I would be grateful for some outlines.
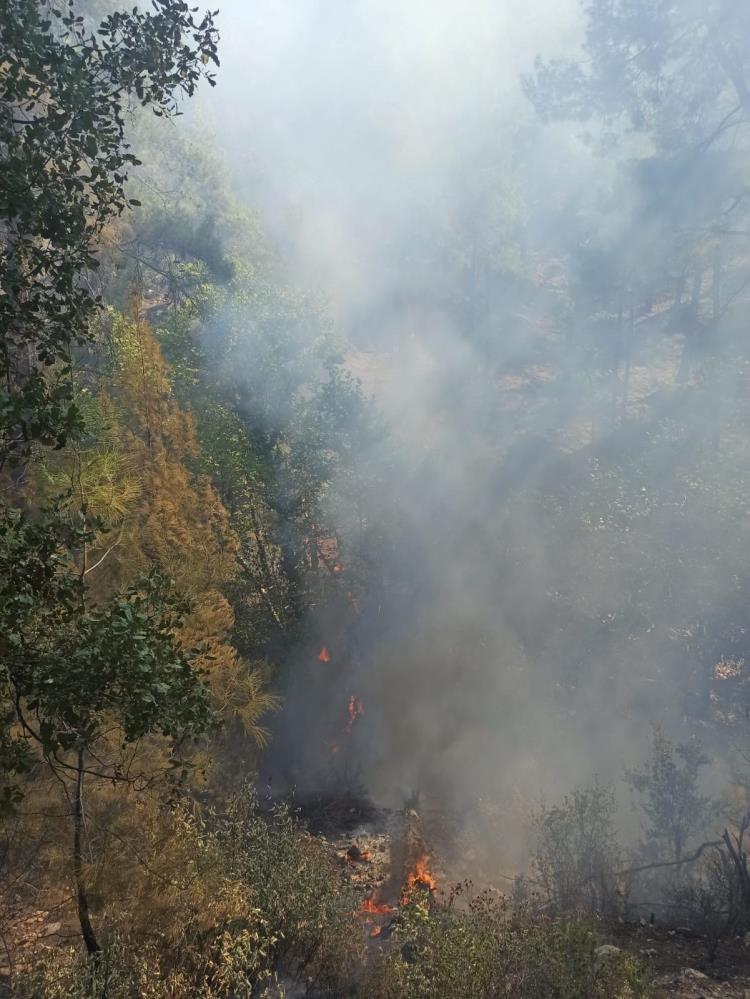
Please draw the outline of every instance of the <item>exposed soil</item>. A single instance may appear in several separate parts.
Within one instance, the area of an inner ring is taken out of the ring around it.
[[[692,999],[700,997],[728,997],[740,999],[750,999],[750,941],[747,946],[742,938],[731,939],[722,943],[714,960],[709,960],[706,942],[685,931],[650,925],[621,924],[610,928],[604,934],[610,942],[634,954],[652,969],[667,995]]]

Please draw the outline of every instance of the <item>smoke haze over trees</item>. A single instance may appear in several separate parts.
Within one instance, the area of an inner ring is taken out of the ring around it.
[[[517,781],[516,762],[534,788],[618,764],[647,741],[650,723],[668,721],[686,735],[711,716],[715,666],[725,655],[743,659],[744,463],[740,321],[746,275],[743,242],[745,144],[743,14],[708,5],[535,5],[522,12],[507,5],[410,4],[297,5],[292,12],[264,3],[224,9],[226,22],[237,27],[225,46],[223,78],[207,105],[239,189],[249,192],[283,247],[288,271],[325,296],[348,347],[347,361],[384,417],[393,451],[372,450],[370,465],[381,484],[364,492],[368,526],[388,522],[369,550],[380,588],[343,642],[368,711],[362,765],[384,789],[433,781],[449,792],[495,779]]]
[[[665,920],[672,906],[710,946],[750,928],[750,877],[746,863],[750,537],[748,409],[750,13],[720,0],[519,2],[227,0],[216,13],[171,0],[125,10],[114,0],[0,0],[0,376],[0,906],[8,969],[33,996],[60,966],[71,991],[112,964],[132,995],[150,978],[180,995],[304,995],[302,988],[356,989],[356,995],[450,995],[464,938],[482,942],[466,995],[651,995],[649,982],[625,959],[603,972],[590,926],[568,918],[638,919],[647,904]],[[403,813],[406,832],[389,847],[391,868],[366,907],[326,841],[307,832],[284,800]],[[469,877],[503,891],[525,870],[507,901],[435,909],[432,835],[449,879]],[[30,910],[80,934],[88,955],[28,962]],[[362,913],[397,913],[378,945],[362,934]],[[537,906],[561,921],[549,936],[536,924]]]

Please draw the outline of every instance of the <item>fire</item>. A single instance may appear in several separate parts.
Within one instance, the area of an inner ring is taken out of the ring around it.
[[[336,741],[330,740],[326,741],[326,745],[330,754],[334,755],[338,753],[340,749],[339,745]]]
[[[364,707],[362,702],[353,694],[349,696],[348,707],[348,713],[349,719],[345,730],[347,733],[351,733],[354,722],[358,717],[364,715]]]
[[[370,914],[379,915],[384,915],[393,911],[392,907],[385,903],[377,903],[373,897],[369,897],[363,901],[359,912]]]
[[[360,614],[360,609],[359,604],[356,598],[351,591],[348,591],[346,595],[349,602],[353,609],[354,609],[355,613]]]
[[[370,932],[370,937],[377,937],[381,935],[382,929],[380,926],[373,926]]]
[[[347,863],[368,863],[372,860],[370,851],[363,851],[354,843],[346,852],[345,857]]]
[[[330,653],[325,645],[321,649],[317,657],[321,663],[329,663],[331,659]]]
[[[332,570],[334,574],[338,574],[344,571],[344,567],[341,564],[337,563],[333,565]]]
[[[416,886],[422,889],[433,893],[437,887],[437,880],[429,871],[427,867],[429,860],[429,855],[423,854],[416,860],[414,868],[407,876],[407,882],[404,892],[404,897]]]

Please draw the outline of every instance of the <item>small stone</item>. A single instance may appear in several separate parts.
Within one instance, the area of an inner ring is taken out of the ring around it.
[[[621,953],[621,949],[611,944],[605,944],[596,948],[594,953],[597,967],[600,967],[615,958]]]
[[[701,981],[708,980],[708,976],[705,974],[695,969],[688,968],[681,971],[681,977],[688,980]]]

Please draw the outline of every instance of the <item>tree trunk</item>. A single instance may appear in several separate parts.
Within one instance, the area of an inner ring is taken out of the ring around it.
[[[674,296],[673,310],[677,311],[682,303],[687,276],[687,267],[684,266],[678,278]]]
[[[703,269],[697,263],[693,275],[691,299],[691,304],[692,310],[696,318],[700,315],[700,302],[703,277]]]
[[[626,422],[630,379],[634,332],[634,312],[633,293],[631,289],[629,316],[626,338],[625,349],[625,369],[623,385],[622,410],[622,422]]]
[[[74,801],[74,820],[73,861],[77,898],[77,909],[82,935],[87,951],[90,956],[100,953],[101,949],[91,922],[88,898],[85,888],[83,866],[84,814],[83,803],[84,775],[84,755],[83,750],[78,750],[77,771]]]
[[[713,267],[713,320],[716,325],[720,319],[721,311],[721,290],[722,268],[722,250],[721,245],[717,245],[714,252]]]

